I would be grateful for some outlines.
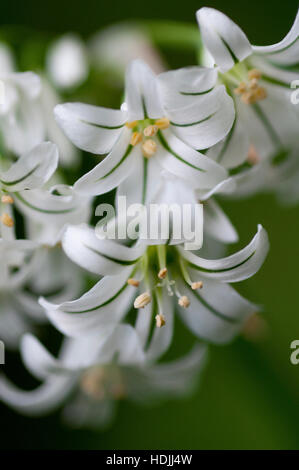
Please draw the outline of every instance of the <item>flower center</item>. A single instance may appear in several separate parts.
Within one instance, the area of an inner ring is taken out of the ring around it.
[[[82,391],[91,398],[98,401],[111,397],[115,399],[121,399],[125,397],[125,385],[119,369],[113,365],[109,365],[107,366],[94,366],[85,371],[81,378],[80,385]]]
[[[265,87],[260,86],[259,81],[262,75],[258,69],[250,69],[247,74],[248,78],[246,81],[241,81],[238,87],[234,89],[235,94],[239,95],[243,103],[248,104],[253,104],[257,102],[266,98],[267,94]]]
[[[168,128],[171,122],[166,118],[163,118],[155,120],[151,119],[147,119],[138,121],[127,122],[126,126],[133,131],[132,132],[130,143],[133,147],[134,146],[141,144],[143,156],[146,158],[150,158],[156,153],[157,149],[157,143],[154,138],[159,130],[164,130]]]
[[[177,301],[180,306],[184,308],[188,308],[190,304],[190,299],[179,291],[178,282],[179,279],[183,280],[192,290],[203,289],[203,281],[192,281],[187,270],[185,261],[174,247],[163,245],[148,247],[147,251],[140,260],[141,280],[134,279],[130,277],[127,281],[128,284],[135,287],[139,287],[141,281],[142,280],[147,290],[136,297],[134,303],[134,308],[141,309],[153,301],[155,305],[153,309],[155,316],[156,326],[159,328],[165,325],[166,321],[163,311],[162,300],[162,293],[166,291],[167,295],[177,297]],[[155,313],[155,306],[157,310]]]

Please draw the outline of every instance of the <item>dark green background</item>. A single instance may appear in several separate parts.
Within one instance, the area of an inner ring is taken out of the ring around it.
[[[125,449],[142,448],[173,449],[299,449],[299,366],[292,366],[289,359],[291,340],[299,338],[299,249],[298,245],[299,207],[285,208],[280,207],[273,196],[263,195],[248,200],[233,202],[226,201],[222,204],[239,231],[241,243],[234,248],[239,248],[249,241],[255,232],[257,223],[262,223],[269,233],[271,245],[271,251],[263,268],[255,277],[239,286],[242,293],[255,301],[264,305],[264,315],[269,327],[268,336],[262,342],[252,343],[240,338],[230,346],[211,348],[209,364],[203,375],[201,386],[191,398],[166,402],[153,408],[143,408],[124,402],[120,404],[117,417],[112,426],[104,432],[72,431],[61,426],[58,414],[45,418],[27,419],[2,406],[0,408],[1,435],[0,446],[4,449],[24,448],[81,449]],[[194,12],[201,6],[213,6],[223,10],[242,26],[253,43],[265,44],[277,41],[287,32],[295,16],[298,1],[216,1],[203,3],[192,0],[181,2],[155,0],[145,1],[139,0],[102,2],[94,0],[71,2],[64,0],[45,1],[4,2],[1,6],[1,23],[8,25],[22,25],[34,30],[58,33],[69,31],[77,31],[87,37],[93,32],[110,23],[131,18],[195,21]],[[174,335],[178,350],[186,349],[189,337],[178,328]]]

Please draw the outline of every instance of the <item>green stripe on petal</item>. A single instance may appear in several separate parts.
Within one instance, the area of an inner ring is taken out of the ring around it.
[[[126,150],[126,151],[121,159],[108,173],[101,177],[96,180],[96,182],[100,181],[111,175],[125,160],[127,158],[134,147],[130,144],[129,144]]]
[[[108,260],[124,266],[128,266],[134,264],[139,261],[140,257],[137,258],[133,260],[121,260],[117,258],[112,257],[101,252],[96,249],[85,244],[83,244],[85,248],[86,248],[90,250],[94,253],[98,255],[103,257]]]
[[[251,259],[254,256],[255,252],[254,250],[247,258],[238,264],[233,266],[229,268],[226,268],[214,270],[201,267],[198,266],[191,262],[187,260],[186,261],[187,264],[191,267],[202,272],[210,273],[214,274],[213,273],[217,274],[218,273],[228,272],[241,266]]]
[[[183,124],[173,123],[175,122],[170,121],[170,124],[177,127],[188,127],[203,123],[204,122],[212,118],[215,114],[216,113],[212,113],[212,114],[208,116],[201,120],[195,122]]]
[[[20,194],[21,193],[14,193],[14,196],[22,203],[31,209],[35,210],[36,211],[48,214],[60,214],[69,213],[75,210],[77,209],[74,207],[69,209],[59,210],[50,210],[42,209],[33,205],[24,199]]]
[[[25,175],[23,177],[16,180],[7,182],[1,179],[1,183],[7,186],[14,185],[19,183],[23,181],[34,173],[41,164],[42,163],[39,163]]]
[[[166,140],[161,132],[162,131],[158,131],[157,136],[161,144],[165,149],[166,150],[183,163],[194,169],[204,173],[207,171],[194,165],[185,160],[184,158],[180,156],[175,152],[171,149]]]

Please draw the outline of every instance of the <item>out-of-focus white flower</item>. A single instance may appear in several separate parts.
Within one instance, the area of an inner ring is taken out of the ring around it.
[[[53,82],[58,88],[65,89],[78,86],[85,81],[88,75],[89,64],[88,63],[87,51],[83,42],[78,35],[69,33],[54,41],[51,45],[48,51],[46,60],[47,70],[50,77]]]
[[[24,414],[33,415],[47,413],[64,403],[72,392],[75,396],[64,410],[64,415],[68,422],[78,427],[101,427],[112,419],[117,401],[124,398],[141,403],[147,403],[175,396],[181,396],[190,392],[205,362],[206,350],[204,346],[197,346],[186,356],[173,362],[154,365],[149,364],[145,361],[138,335],[130,325],[120,325],[107,332],[106,337],[90,336],[74,340],[65,339],[58,358],[54,358],[34,336],[27,335],[22,339],[21,352],[26,366],[36,378],[43,381],[42,385],[32,391],[22,391],[9,382],[4,375],[0,376],[0,399]],[[112,360],[117,353],[117,362]]]
[[[45,130],[43,121],[40,115],[39,99],[41,88],[41,83],[39,77],[35,74],[31,72],[2,74],[1,71],[0,78],[3,90],[3,96],[0,103],[0,134],[5,146],[16,155],[20,155],[29,150],[44,140]]]
[[[113,25],[95,34],[90,40],[89,47],[91,55],[91,59],[96,66],[101,70],[108,69],[114,71],[119,77],[121,84],[127,67],[130,62],[136,59],[140,59],[146,62],[155,73],[160,73],[165,70],[165,66],[161,57],[152,44],[146,33],[139,26],[132,24],[129,25],[124,24],[120,25]]]
[[[173,313],[175,304],[182,319],[194,334],[206,341],[218,343],[227,343],[240,330],[247,317],[258,308],[240,296],[229,284],[249,278],[259,270],[268,252],[268,239],[265,231],[261,226],[249,245],[242,250],[228,257],[216,260],[206,260],[178,246],[161,245],[157,247],[147,247],[140,243],[133,247],[127,247],[110,240],[99,240],[92,229],[85,226],[68,227],[63,240],[63,247],[66,253],[73,261],[89,271],[104,277],[89,291],[77,300],[56,305],[50,303],[41,298],[40,302],[52,323],[65,334],[76,337],[103,329],[122,320],[133,305],[135,297],[135,308],[140,307],[137,317],[136,329],[146,345],[154,317],[158,327],[165,323],[162,328],[156,328],[147,352],[147,357],[154,360],[167,350],[171,342],[173,330]],[[186,297],[190,303],[186,309],[186,301],[183,306],[182,297]],[[144,293],[148,295],[141,300],[139,296]]]
[[[158,80],[149,67],[141,61],[137,60],[130,64],[127,72],[125,105],[119,110],[107,109],[79,103],[71,103],[60,105],[55,108],[56,119],[72,142],[80,148],[93,153],[110,154],[92,170],[77,181],[74,187],[80,193],[92,195],[102,194],[111,190],[127,179],[133,172],[137,181],[144,181],[144,188],[142,192],[146,199],[146,187],[159,178],[161,168],[186,181],[193,188],[211,189],[226,177],[226,171],[212,160],[196,150],[206,148],[216,143],[228,133],[234,118],[233,104],[231,98],[227,95],[223,86],[217,87],[200,103],[196,101],[176,112],[177,102],[172,101],[172,108],[165,107]]]

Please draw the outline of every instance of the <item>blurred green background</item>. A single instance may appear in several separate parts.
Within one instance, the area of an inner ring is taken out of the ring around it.
[[[279,206],[273,195],[262,195],[246,200],[236,201],[223,201],[222,205],[239,231],[241,242],[232,248],[237,249],[249,242],[256,230],[257,223],[261,223],[268,231],[272,248],[265,265],[255,277],[239,286],[241,293],[264,306],[264,317],[268,325],[267,335],[260,341],[250,341],[241,337],[228,347],[211,347],[208,366],[202,376],[201,385],[193,396],[182,400],[165,402],[152,408],[144,408],[125,402],[120,403],[116,419],[107,430],[98,432],[69,430],[61,425],[59,413],[45,418],[27,419],[0,405],[1,431],[0,448],[5,449],[235,449],[299,449],[299,367],[290,364],[290,342],[299,338],[299,280],[298,271],[299,249],[298,242],[299,220],[299,207],[284,208]],[[192,0],[181,2],[154,0],[143,2],[139,0],[101,2],[97,0],[87,0],[77,3],[64,0],[41,1],[32,0],[23,2],[4,2],[1,6],[1,21],[5,31],[14,31],[13,25],[25,27],[18,30],[28,37],[38,31],[54,34],[75,31],[86,37],[106,25],[128,19],[165,19],[195,22],[195,11],[202,6],[212,6],[220,9],[232,17],[246,32],[253,43],[263,44],[275,42],[282,38],[290,27],[295,16],[298,4],[296,0],[280,1],[252,0],[246,3],[232,0],[203,2]],[[191,338],[177,325],[175,338],[177,350],[186,350]],[[171,50],[171,65],[181,66],[181,56]],[[18,366],[19,383],[23,373]]]

